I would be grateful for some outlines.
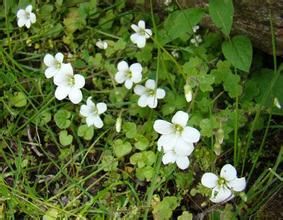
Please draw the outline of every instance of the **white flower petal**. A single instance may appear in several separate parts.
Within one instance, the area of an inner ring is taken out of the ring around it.
[[[89,116],[91,112],[91,108],[90,107],[86,105],[82,105],[80,108],[80,114],[85,117]]]
[[[30,13],[30,19],[31,23],[35,23],[36,21],[36,17],[34,13]]]
[[[133,82],[131,80],[127,79],[125,82],[125,86],[127,89],[131,89],[133,85]]]
[[[178,137],[176,143],[175,150],[178,155],[183,155],[188,156],[193,152],[194,148],[193,144],[192,143],[188,143],[184,141],[181,137]]]
[[[200,132],[196,129],[192,127],[186,126],[183,131],[182,134],[182,138],[186,141],[191,143],[195,143],[199,141],[200,137]]]
[[[63,54],[59,52],[59,53],[56,54],[55,57],[56,60],[61,63],[63,62],[64,56]]]
[[[54,84],[58,86],[64,86],[69,87],[68,85],[68,81],[67,83],[69,75],[61,73],[57,73],[59,74],[55,74],[54,77]]]
[[[158,104],[157,98],[154,96],[149,96],[147,100],[147,103],[148,107],[152,108],[156,108]]]
[[[94,107],[95,104],[94,103],[92,100],[92,97],[88,97],[86,102],[87,104],[87,106],[92,107]]]
[[[166,152],[163,156],[162,159],[163,164],[165,165],[169,163],[174,163],[176,160],[176,155],[171,151]]]
[[[30,28],[31,24],[31,22],[28,18],[28,20],[26,20],[25,26],[28,28]]]
[[[162,135],[159,139],[157,143],[157,144],[159,148],[163,148],[164,152],[166,152],[170,150],[173,150],[174,149],[176,145],[177,137],[175,134],[168,134],[166,135]]]
[[[145,46],[146,42],[145,36],[141,36],[140,34],[136,33],[132,34],[130,37],[131,41],[132,41],[135,45],[136,43],[139,48],[143,48]]]
[[[81,101],[83,97],[82,98],[82,93],[80,89],[76,88],[72,88],[69,93],[69,97],[70,101],[74,104],[78,104],[80,101],[81,103]]]
[[[151,37],[152,36],[152,32],[151,29],[145,29],[145,36],[147,39]]]
[[[129,67],[127,62],[126,61],[122,61],[118,63],[117,68],[119,72],[123,72],[128,71]]]
[[[235,168],[235,167],[230,164],[227,164],[223,166],[221,170],[220,175],[222,177],[227,181],[229,181],[233,180],[237,178],[237,172]]]
[[[103,123],[103,122],[99,116],[95,116],[97,117],[94,117],[94,121],[92,122],[94,122],[94,126],[98,128],[102,128],[104,124]]]
[[[138,105],[143,108],[144,107],[148,106],[147,105],[147,101],[148,97],[147,95],[141,95],[139,99],[138,100]]]
[[[228,201],[233,198],[231,190],[227,189],[229,188],[223,187],[219,187],[221,188],[215,187],[212,191],[212,196],[210,198],[211,201],[215,203],[227,202]]]
[[[218,176],[213,173],[209,172],[208,172],[204,174],[203,175],[201,179],[201,181],[202,185],[208,188],[212,188],[211,189],[217,186]]]
[[[49,67],[45,70],[45,74],[46,78],[52,78],[57,72],[57,70],[52,66],[50,67]]]
[[[189,118],[188,113],[187,113],[183,111],[177,111],[174,116],[173,115],[172,122],[173,124],[177,124],[182,126],[185,127],[187,123],[188,119]]]
[[[23,27],[26,23],[27,20],[24,18],[19,18],[17,22],[17,23],[19,27]]]
[[[144,86],[140,85],[136,85],[134,88],[134,93],[140,96],[144,94],[145,94],[146,90],[146,88]]]
[[[117,72],[115,75],[115,81],[120,84],[126,81],[127,78],[126,77],[124,73],[125,72]]]
[[[32,10],[32,5],[28,5],[25,9],[25,11],[30,13]]]
[[[60,71],[64,74],[73,75],[73,68],[71,64],[69,63],[65,64],[63,63],[62,62]]]
[[[246,187],[246,180],[243,176],[242,178],[238,178],[234,179],[226,184],[234,191],[239,192],[243,191]]]
[[[142,67],[140,63],[135,63],[130,66],[130,71],[133,73],[139,73],[139,75],[142,71]]]
[[[86,118],[86,122],[88,126],[89,127],[93,125],[94,125],[95,117],[96,116],[90,115],[87,117]]]
[[[98,114],[100,114],[104,113],[107,109],[107,105],[105,103],[101,102],[96,105],[98,112]]]
[[[138,43],[136,43],[138,48],[144,48],[146,44],[146,38],[144,37],[140,37],[137,42]]]
[[[159,99],[163,99],[165,97],[166,93],[164,89],[157,88],[156,93],[156,97]]]
[[[82,75],[78,74],[75,74],[74,77],[75,83],[74,88],[75,88],[79,89],[84,87],[85,83],[85,79]]]
[[[145,29],[145,22],[142,20],[141,19],[138,23],[138,27],[142,29]]]
[[[142,79],[142,74],[139,72],[133,72],[132,74],[131,81],[135,83],[139,83]]]
[[[132,24],[131,27],[135,32],[138,32],[139,31],[139,27],[135,24]]]
[[[56,99],[61,100],[62,100],[67,97],[70,91],[70,88],[68,87],[62,86],[58,86],[55,91],[55,95]]]
[[[155,131],[159,133],[160,134],[167,134],[174,133],[174,127],[171,123],[164,120],[156,120],[154,123],[153,127]]]
[[[189,166],[189,161],[188,157],[184,156],[178,156],[176,159],[176,163],[178,167],[182,170],[184,170],[188,168]]]
[[[17,12],[17,16],[18,18],[22,18],[25,17],[26,13],[26,11],[22,9],[19,9]]]
[[[156,80],[148,79],[145,84],[145,87],[149,89],[155,89],[156,88],[156,84],[155,81]]]
[[[45,65],[49,67],[54,65],[54,58],[51,54],[47,54],[44,56],[44,60],[43,60]]]

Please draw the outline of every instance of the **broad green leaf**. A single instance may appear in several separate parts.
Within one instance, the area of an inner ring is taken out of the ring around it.
[[[239,35],[234,37],[229,41],[227,41],[223,42],[222,47],[222,51],[226,59],[235,67],[243,71],[248,72],[250,68],[252,60],[252,45],[250,40],[248,37]]]
[[[178,38],[187,33],[192,35],[193,31],[192,30],[193,26],[194,26],[200,22],[204,14],[205,14],[203,10],[198,8],[191,8],[189,9],[181,10],[173,12],[168,17],[164,22],[164,29],[158,32],[159,34],[159,40],[163,45],[172,41]]]
[[[169,197],[164,197],[164,199],[160,202],[153,206],[153,215],[155,220],[167,220],[171,219],[172,214],[174,210],[175,210],[178,205],[178,201],[177,197],[173,196],[167,196]]]
[[[234,10],[233,3],[233,1],[231,0],[210,0],[209,3],[209,13],[211,17],[212,20],[217,27],[220,28],[223,33],[228,37],[230,33],[232,27]]]
[[[136,124],[132,122],[125,122],[123,125],[123,129],[125,133],[127,138],[134,138],[136,136],[137,132]]]
[[[150,181],[153,176],[154,172],[154,168],[150,166],[144,166],[146,167],[138,168],[136,170],[136,174],[137,178],[141,180],[142,181],[146,179],[148,181]]]
[[[124,156],[130,153],[132,149],[132,147],[130,143],[125,141],[124,143],[121,139],[117,139],[119,140],[115,140],[113,144],[113,150],[115,155],[119,158]]]
[[[193,218],[193,217],[192,213],[190,213],[187,211],[183,211],[182,215],[177,218],[177,220],[192,220]]]
[[[94,134],[94,127],[92,126],[88,127],[87,125],[81,125],[80,127],[79,125],[78,131],[78,133],[77,131],[79,137],[83,137],[86,140],[91,140]]]
[[[138,135],[136,138],[136,140],[135,147],[140,150],[142,151],[146,149],[147,147],[148,149],[149,143],[148,139],[144,136],[142,135]]]
[[[70,145],[71,144],[73,140],[73,136],[68,134],[69,133],[65,130],[61,131],[60,131],[59,135],[59,139],[60,143],[64,146]]]
[[[20,92],[15,92],[13,95],[9,96],[9,101],[11,104],[12,105],[19,108],[22,107],[24,107],[27,103],[27,99],[24,93]]]
[[[70,112],[66,110],[60,109],[62,110],[57,111],[54,116],[54,119],[57,126],[61,129],[65,129],[69,127],[71,123],[72,122],[68,119],[71,117],[71,112]]]

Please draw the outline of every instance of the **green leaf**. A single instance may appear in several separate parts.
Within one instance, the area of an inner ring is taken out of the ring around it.
[[[235,67],[243,71],[248,72],[250,68],[252,60],[252,45],[250,40],[247,36],[237,36],[233,37],[231,41],[227,41],[223,42],[222,47],[222,51],[226,59]]]
[[[188,211],[183,211],[182,215],[177,218],[177,220],[193,220],[193,216],[191,212],[190,214]]]
[[[11,104],[12,105],[19,108],[22,107],[24,107],[27,103],[27,99],[24,93],[20,92],[15,92],[13,95],[9,96],[9,101]]]
[[[153,215],[155,220],[166,220],[171,218],[173,211],[177,208],[178,204],[178,200],[177,197],[171,196],[167,197],[163,197],[165,198],[159,203],[153,206]]]
[[[57,111],[54,116],[54,119],[57,126],[61,129],[65,129],[69,127],[71,123],[72,122],[68,119],[71,117],[71,112],[70,112],[66,110],[60,109],[62,110]]]
[[[137,133],[136,124],[132,122],[125,122],[123,125],[123,129],[125,133],[127,138],[133,138],[135,137]]]
[[[234,10],[233,3],[233,1],[231,0],[210,0],[209,3],[209,13],[211,17],[212,20],[217,27],[220,28],[223,33],[228,37],[230,33],[232,27]]]
[[[136,138],[136,140],[135,147],[140,150],[142,151],[146,149],[147,147],[148,149],[149,143],[148,139],[144,136],[142,135],[138,135]]]
[[[86,140],[91,140],[94,134],[94,127],[92,126],[88,127],[87,125],[81,125],[80,127],[79,125],[78,131],[77,133],[79,137],[83,137]]]
[[[150,166],[144,166],[146,167],[138,168],[136,170],[136,175],[138,179],[142,181],[146,179],[148,181],[150,181],[153,176],[154,172],[154,168]]]
[[[194,26],[200,22],[204,14],[205,14],[203,10],[198,8],[189,8],[191,9],[179,10],[174,12],[170,14],[166,20],[164,22],[164,29],[158,32],[159,34],[159,40],[163,45],[172,41],[177,38],[178,38],[187,33],[192,34],[193,32],[192,30],[193,26]]]
[[[68,134],[69,133],[65,130],[61,131],[60,131],[59,135],[59,139],[60,143],[64,146],[70,145],[71,144],[73,140],[73,136]]]
[[[213,130],[218,127],[216,126],[218,125],[216,119],[214,117],[210,118],[202,119],[200,123],[201,132],[202,136],[209,137],[211,137],[213,134]]]
[[[113,150],[115,155],[119,158],[124,156],[130,153],[132,149],[132,147],[130,143],[126,141],[124,142],[120,139],[118,139],[114,141],[113,146]]]

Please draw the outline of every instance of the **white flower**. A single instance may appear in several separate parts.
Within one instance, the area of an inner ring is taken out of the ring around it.
[[[191,39],[191,43],[195,45],[197,48],[199,45],[202,41],[202,39],[200,35],[196,35],[195,37]]]
[[[165,154],[163,157],[163,162],[164,164],[176,162],[180,169],[186,169],[189,165],[189,161],[187,157],[193,152],[194,148],[193,143],[199,142],[200,136],[200,132],[196,129],[187,125],[188,119],[189,117],[187,113],[182,111],[177,111],[172,119],[172,123],[168,122],[164,120],[156,120],[153,126],[155,131],[161,134],[160,138],[159,138],[157,143],[159,152],[162,148]]]
[[[60,52],[56,54],[55,57],[50,54],[46,54],[44,58],[44,63],[47,67],[46,71],[45,69],[45,74],[46,78],[51,78],[57,74],[59,74],[65,68],[69,68],[69,66],[67,66],[71,64],[65,64],[63,63],[64,55]]]
[[[199,26],[197,25],[192,28],[192,29],[195,34],[199,28]]]
[[[164,3],[165,6],[169,6],[172,2],[172,0],[165,0]]]
[[[278,109],[281,109],[281,105],[277,97],[275,97],[273,103]]]
[[[152,36],[152,32],[151,29],[146,29],[145,26],[145,22],[142,20],[141,19],[138,23],[138,25],[132,24],[131,27],[136,33],[132,34],[130,37],[131,41],[135,44],[137,45],[137,47],[141,48],[145,47],[146,41],[146,39],[150,38]]]
[[[92,126],[93,125],[98,128],[102,128],[103,126],[103,122],[99,116],[107,110],[107,106],[105,103],[101,102],[96,104],[93,102],[92,103],[91,97],[88,97],[86,104],[87,105],[82,105],[80,109],[80,114],[85,117],[86,117],[86,122],[88,126]]]
[[[165,90],[158,88],[156,88],[156,84],[155,80],[150,79],[146,81],[145,86],[140,85],[136,85],[134,89],[135,94],[139,95],[140,97],[138,101],[138,105],[141,107],[145,107],[148,106],[151,108],[156,108],[158,103],[158,99],[163,99],[165,96]]]
[[[36,17],[34,13],[32,13],[32,5],[28,5],[25,9],[19,9],[17,12],[17,23],[19,27],[27,26],[25,27],[30,28],[31,24],[36,22]]]
[[[188,103],[192,101],[192,89],[190,85],[188,84],[187,83],[184,87],[185,98]]]
[[[206,173],[202,176],[201,182],[204,186],[209,188],[212,189],[212,193],[210,199],[212,202],[217,203],[226,202],[233,198],[234,196],[234,192],[240,192],[244,190],[246,186],[246,181],[244,177],[240,178],[237,177],[237,172],[235,168],[231,165],[227,164],[222,167],[220,174],[220,177],[216,176],[215,174],[210,172]]]
[[[125,83],[125,87],[128,89],[131,89],[133,85],[133,83],[137,83],[141,81],[142,77],[142,68],[141,64],[137,63],[132,64],[130,67],[129,67],[127,62],[123,61],[119,62],[117,67],[118,71],[115,76],[115,79],[117,83],[122,84],[120,83]]]
[[[105,49],[103,50],[107,49],[108,45],[107,41],[103,41],[100,39],[96,42],[96,46],[101,49]]]
[[[174,49],[171,53],[173,57],[178,58],[179,58],[179,53],[175,50]]]
[[[85,85],[85,80],[83,76],[79,74],[73,74],[73,69],[71,65],[70,64],[66,64],[66,66],[62,69],[61,73],[54,76],[54,83],[59,87],[57,87],[55,92],[55,96],[58,100],[62,100],[68,97],[72,103],[77,104],[82,100],[82,93],[80,89]]]

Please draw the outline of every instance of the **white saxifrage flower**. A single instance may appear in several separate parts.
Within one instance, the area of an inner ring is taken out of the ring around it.
[[[96,46],[101,49],[105,49],[103,50],[107,49],[108,45],[107,41],[103,41],[100,39],[96,42]]]
[[[188,156],[193,152],[194,148],[193,143],[199,142],[200,136],[200,132],[196,129],[187,125],[189,117],[188,113],[181,111],[175,113],[172,119],[172,123],[168,122],[164,120],[156,120],[154,123],[154,130],[161,135],[157,143],[159,152],[163,149],[165,154],[162,159],[164,164],[172,163],[176,162],[177,166],[181,169],[186,169],[189,165],[189,161]]]
[[[197,48],[199,45],[202,41],[202,39],[200,35],[197,35],[191,39],[190,42],[196,46]]]
[[[62,100],[68,97],[72,103],[77,104],[82,100],[82,93],[80,89],[84,87],[85,83],[85,80],[83,76],[79,74],[73,74],[73,69],[71,65],[72,64],[66,64],[66,66],[62,69],[61,73],[54,76],[54,82],[57,87],[55,92],[55,96],[58,100]]]
[[[51,78],[55,76],[55,75],[60,73],[64,68],[70,68],[67,66],[71,64],[64,64],[63,62],[64,56],[63,54],[59,52],[58,54],[57,52],[55,56],[53,56],[50,54],[46,54],[44,58],[44,63],[47,67],[46,71],[45,69],[45,74],[46,78]]]
[[[28,5],[25,9],[19,9],[17,12],[17,23],[19,27],[27,26],[25,27],[30,28],[31,24],[36,22],[36,16],[32,11],[32,5]]]
[[[236,168],[229,164],[227,164],[222,167],[220,174],[220,177],[219,177],[213,173],[210,172],[206,173],[202,176],[201,183],[206,187],[212,189],[212,193],[210,199],[212,202],[217,203],[227,202],[228,201],[234,197],[234,192],[240,192],[244,190],[246,186],[246,181],[244,177],[240,178],[237,177],[237,173]]]
[[[138,23],[138,25],[132,24],[131,27],[136,33],[132,34],[130,37],[131,41],[135,44],[136,44],[138,48],[142,48],[145,47],[146,43],[146,40],[152,36],[152,32],[151,29],[146,29],[145,24],[146,23],[142,20],[141,19]]]
[[[86,104],[87,105],[82,105],[80,109],[80,114],[85,117],[86,117],[86,122],[89,127],[93,125],[94,126],[98,128],[102,128],[104,124],[100,117],[100,115],[106,111],[107,110],[107,106],[106,104],[102,102],[95,104],[91,99],[91,97],[88,97]]]
[[[156,84],[155,80],[150,79],[146,81],[145,86],[140,85],[136,85],[134,89],[135,94],[139,95],[140,97],[138,101],[138,105],[141,107],[145,107],[147,106],[151,108],[156,108],[158,103],[158,99],[162,99],[164,98],[166,94],[164,89],[158,88],[156,88]]]
[[[117,67],[118,71],[115,75],[115,78],[116,82],[120,84],[125,83],[125,87],[128,89],[131,89],[134,83],[138,83],[141,81],[142,77],[142,68],[141,64],[137,63],[132,64],[129,68],[128,62],[122,61],[118,63]]]

